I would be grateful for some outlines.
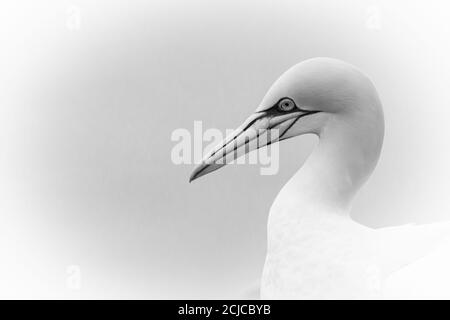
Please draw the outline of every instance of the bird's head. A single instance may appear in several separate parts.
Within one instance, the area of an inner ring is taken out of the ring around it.
[[[204,158],[201,164],[197,166],[190,177],[192,181],[225,165],[230,154],[244,154],[256,149],[296,136],[312,133],[320,136],[330,123],[339,123],[341,119],[346,119],[348,126],[353,127],[369,125],[378,120],[383,123],[382,118],[381,105],[374,87],[369,79],[355,67],[339,60],[328,58],[314,58],[302,62],[294,66],[280,76],[265,95],[260,105],[250,117],[237,129]],[[272,134],[275,129],[277,134]],[[270,130],[271,134],[267,135]]]

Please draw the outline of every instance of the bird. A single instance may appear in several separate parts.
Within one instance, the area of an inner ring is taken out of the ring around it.
[[[229,136],[210,152],[195,168],[190,177],[190,182],[216,170],[230,162],[227,158],[235,158],[256,149],[304,134],[313,134],[319,137],[317,144],[300,169],[282,188],[272,204],[267,220],[267,251],[260,283],[260,297],[264,299],[343,299],[450,298],[450,278],[446,271],[450,270],[449,245],[450,226],[448,222],[375,228],[363,225],[353,220],[350,215],[352,204],[360,189],[374,172],[382,150],[385,128],[383,107],[375,86],[368,76],[351,64],[334,58],[318,57],[302,61],[289,69],[278,78],[269,89],[254,113]],[[269,134],[274,129],[278,134]]]

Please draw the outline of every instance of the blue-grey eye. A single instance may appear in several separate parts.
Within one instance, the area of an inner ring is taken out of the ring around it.
[[[292,100],[288,98],[284,98],[278,103],[278,107],[280,111],[290,111],[294,109],[295,105],[295,104]]]

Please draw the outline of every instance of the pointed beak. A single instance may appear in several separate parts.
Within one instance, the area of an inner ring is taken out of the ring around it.
[[[251,151],[282,140],[291,127],[303,116],[313,113],[309,111],[302,111],[298,110],[286,113],[281,113],[271,110],[257,112],[250,116],[245,122],[223,141],[210,152],[194,170],[191,175],[189,181],[190,182],[200,177],[219,169],[243,155]]]

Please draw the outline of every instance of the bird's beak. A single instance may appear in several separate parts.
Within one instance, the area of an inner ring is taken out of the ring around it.
[[[189,182],[216,170],[235,160],[239,157],[251,151],[285,139],[290,128],[302,117],[315,112],[308,111],[302,111],[298,110],[286,113],[281,113],[271,110],[257,112],[252,115],[238,128],[221,143],[212,150],[194,170],[190,177]]]

